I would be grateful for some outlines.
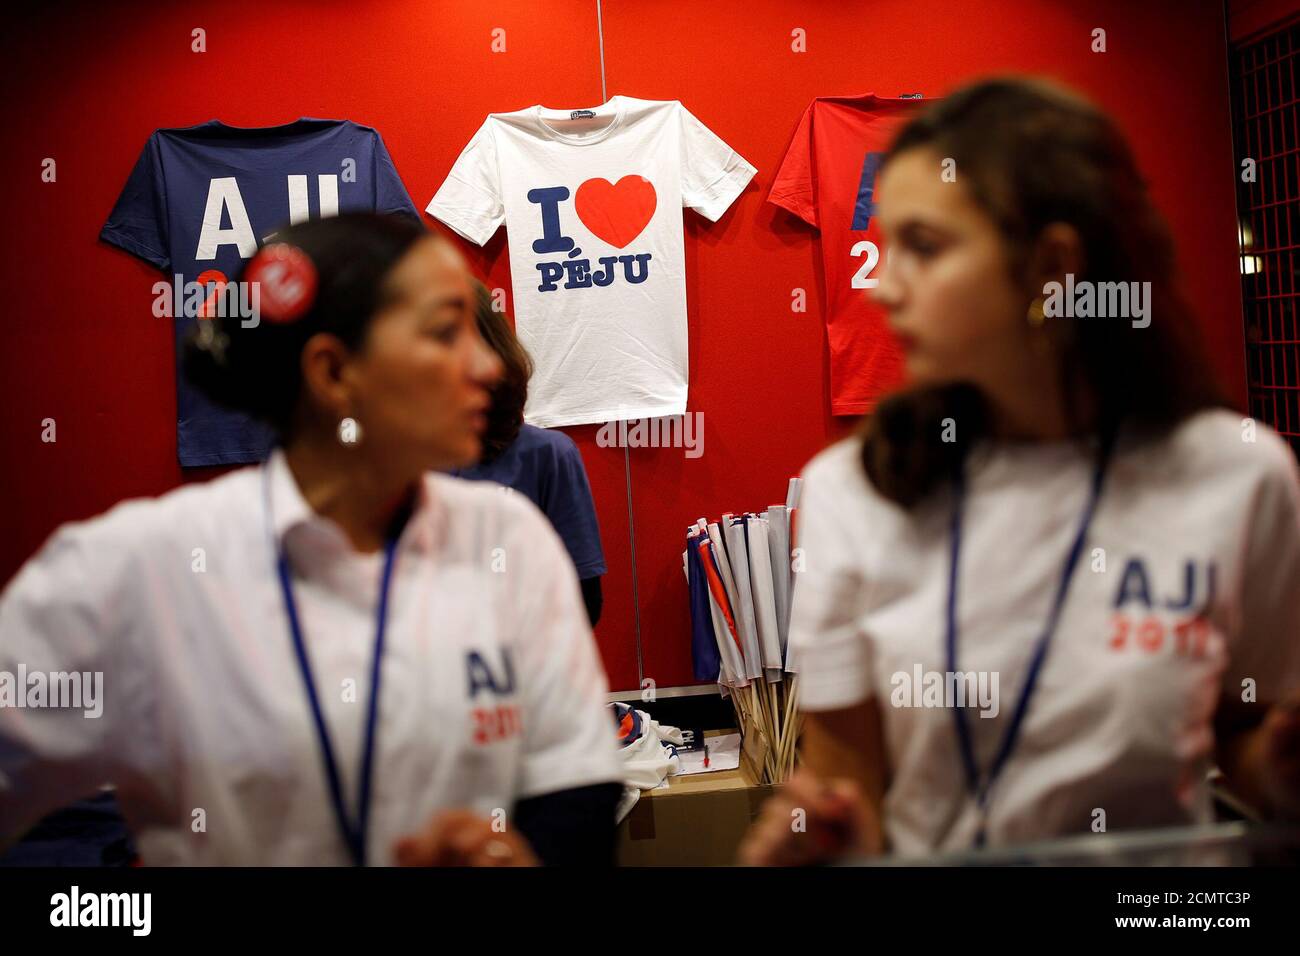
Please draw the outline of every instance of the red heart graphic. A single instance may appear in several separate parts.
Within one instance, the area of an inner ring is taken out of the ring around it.
[[[638,175],[626,175],[614,185],[602,178],[589,179],[580,185],[575,195],[575,207],[578,217],[591,233],[613,246],[623,248],[640,234],[652,218],[657,202],[655,189],[647,179]]]

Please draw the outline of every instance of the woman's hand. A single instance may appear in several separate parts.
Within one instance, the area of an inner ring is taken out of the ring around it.
[[[859,786],[849,779],[823,780],[802,768],[768,801],[740,847],[739,860],[745,866],[797,866],[825,862],[844,855],[879,853],[881,848],[875,844],[869,806]]]
[[[401,839],[394,845],[394,856],[398,864],[404,866],[467,866],[471,867],[538,866],[538,860],[526,840],[514,831],[497,832],[493,827],[493,821],[465,810],[447,810],[435,814],[422,832]]]

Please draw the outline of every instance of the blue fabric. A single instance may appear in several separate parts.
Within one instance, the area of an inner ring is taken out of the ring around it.
[[[610,704],[620,748],[626,748],[640,739],[644,732],[644,726],[639,712],[633,707],[625,703],[616,701]],[[628,723],[625,731],[624,727],[624,721]]]
[[[580,579],[595,577],[607,573],[594,503],[581,454],[572,439],[562,431],[545,429],[524,424],[517,439],[492,463],[451,471],[454,476],[472,480],[497,482],[525,495],[546,515],[565,544]]]
[[[33,827],[21,840],[0,856],[0,867],[72,866],[77,867],[126,866],[135,859],[136,853],[133,841],[121,815],[114,795],[110,792],[102,792],[50,814]]]
[[[687,537],[688,586],[691,623],[691,643],[694,679],[698,681],[716,681],[720,675],[721,659],[716,640],[711,613],[709,585],[697,539]]]
[[[235,279],[256,248],[240,249],[233,232],[237,221],[248,220],[256,246],[290,221],[290,177],[305,177],[308,214],[320,216],[321,177],[332,177],[339,211],[374,211],[404,214],[421,221],[377,131],[348,121],[304,118],[282,126],[250,129],[231,127],[215,120],[192,127],[159,129],[150,136],[99,237],[131,253],[167,274],[169,285],[193,282],[204,272],[218,271],[228,280]],[[185,335],[198,319],[177,314],[172,302],[177,376],[178,454],[183,467],[264,461],[273,439],[269,426],[211,403],[183,379],[178,366]],[[209,234],[220,230],[214,250],[199,249],[206,213],[210,208]]]

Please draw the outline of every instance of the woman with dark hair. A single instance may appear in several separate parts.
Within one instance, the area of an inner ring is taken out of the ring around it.
[[[997,78],[966,87],[929,108],[901,130],[881,166],[876,207],[890,250],[876,294],[905,350],[909,387],[883,401],[861,433],[822,452],[806,467],[799,533],[805,568],[795,585],[791,635],[807,717],[801,770],[752,830],[741,855],[750,864],[799,864],[848,853],[912,855],[1119,829],[1211,821],[1208,775],[1215,762],[1238,795],[1266,816],[1300,815],[1300,487],[1292,453],[1274,432],[1223,407],[1194,339],[1192,311],[1175,282],[1173,246],[1122,135],[1103,112],[1065,90],[1040,82]],[[806,812],[807,828],[791,832],[795,807]]]
[[[480,334],[502,361],[505,373],[495,387],[483,441],[484,453],[477,464],[450,472],[467,480],[492,481],[526,495],[546,516],[561,537],[577,571],[590,624],[593,628],[599,619],[602,605],[601,577],[606,571],[595,508],[582,456],[573,440],[562,431],[524,424],[523,411],[534,364],[503,314],[494,310],[488,288],[476,280],[476,319]]]
[[[44,813],[111,781],[145,864],[458,864],[611,861],[619,767],[603,701],[606,683],[563,545],[542,516],[526,501],[436,473],[476,460],[500,361],[478,336],[469,272],[455,248],[411,222],[369,214],[347,214],[289,226],[251,258],[241,278],[259,309],[255,319],[203,318],[187,348],[185,372],[213,398],[273,423],[280,440],[267,462],[149,500],[124,502],[96,519],[64,525],[0,595],[0,671],[103,677],[97,716],[71,708],[0,709],[0,846],[16,838]]]

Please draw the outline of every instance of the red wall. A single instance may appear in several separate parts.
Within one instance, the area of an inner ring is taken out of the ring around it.
[[[920,91],[931,97],[979,74],[1012,70],[1051,74],[1086,91],[1121,118],[1179,241],[1182,264],[1226,386],[1245,398],[1223,9],[1220,3],[912,0],[802,4],[765,0],[701,3],[605,0],[603,16],[607,93],[680,100],[760,171],[720,223],[686,212],[692,410],[704,411],[705,454],[694,460],[671,448],[630,450],[642,668],[638,659],[624,451],[595,446],[596,425],[567,429],[582,450],[594,489],[608,563],[605,613],[597,632],[613,688],[633,688],[644,675],[662,686],[690,683],[686,601],[680,558],[684,527],[699,516],[764,507],[783,498],[786,479],[846,425],[829,417],[817,242],[813,233],[763,200],[801,111],[815,95]],[[0,166],[5,202],[3,383],[0,578],[6,580],[60,522],[97,513],[124,497],[159,494],[184,480],[176,461],[170,323],[151,316],[153,271],[95,238],[150,131],[218,118],[239,126],[280,124],[303,115],[351,119],[380,129],[417,207],[422,209],[485,114],[541,103],[549,107],[589,106],[603,99],[595,0],[514,3],[350,2],[63,6],[9,27],[2,43],[10,91]],[[482,251],[456,239],[491,286],[510,288],[504,229]],[[809,289],[809,312],[789,311],[794,287]],[[189,51],[193,27],[207,29],[208,53]],[[1107,29],[1108,53],[1090,52],[1092,28]],[[39,181],[44,157],[58,160],[58,183]],[[41,443],[41,420],[56,419],[58,443]],[[491,30],[506,29],[507,53],[491,53]],[[808,53],[790,52],[794,28],[806,30]]]

